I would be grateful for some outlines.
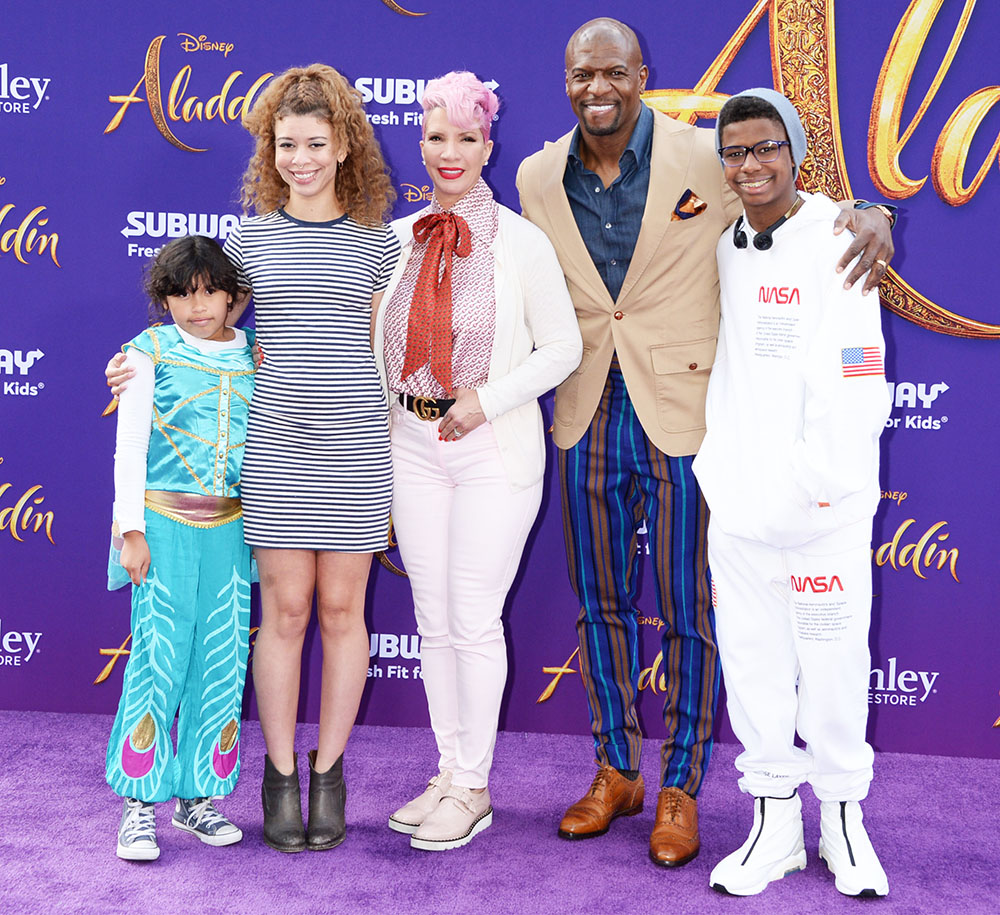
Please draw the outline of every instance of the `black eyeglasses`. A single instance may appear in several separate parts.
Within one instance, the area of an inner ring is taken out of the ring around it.
[[[751,146],[727,146],[716,150],[723,165],[727,167],[739,167],[744,164],[747,154],[752,152],[757,162],[763,164],[775,161],[780,155],[781,147],[790,145],[790,141],[763,140]]]

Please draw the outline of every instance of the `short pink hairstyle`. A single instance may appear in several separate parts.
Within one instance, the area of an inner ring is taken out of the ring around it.
[[[500,103],[494,92],[487,87],[470,71],[453,71],[427,83],[421,101],[425,114],[436,108],[443,108],[450,123],[463,130],[479,128],[485,141],[489,140],[491,125]]]

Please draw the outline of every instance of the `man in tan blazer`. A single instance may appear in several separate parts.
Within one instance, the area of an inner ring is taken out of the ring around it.
[[[605,834],[612,818],[641,812],[645,791],[639,765],[642,737],[634,705],[638,674],[635,585],[638,563],[636,529],[646,521],[658,612],[662,619],[666,738],[661,757],[661,782],[649,855],[660,866],[680,866],[695,858],[699,849],[696,797],[710,756],[719,674],[706,554],[707,509],[690,467],[704,433],[704,403],[718,335],[719,301],[715,246],[742,208],[724,182],[711,130],[684,125],[645,107],[640,99],[648,75],[634,31],[613,19],[596,19],[579,27],[566,50],[566,89],[579,126],[522,162],[517,179],[523,214],[545,231],[554,244],[573,299],[584,342],[582,364],[556,391],[554,435],[558,448],[569,574],[582,607],[578,621],[581,673],[587,692],[599,770],[587,794],[568,809],[558,828],[562,838],[579,839]],[[864,247],[864,266],[849,274],[853,283],[876,257],[888,261],[893,247],[884,215],[858,212],[851,222],[864,228],[841,264],[846,265]]]

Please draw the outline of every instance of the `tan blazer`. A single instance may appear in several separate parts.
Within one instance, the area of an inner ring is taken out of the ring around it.
[[[704,407],[710,370],[714,360],[719,326],[719,290],[715,250],[719,237],[741,212],[740,200],[726,187],[714,146],[713,130],[683,125],[655,110],[649,187],[640,234],[617,302],[612,300],[578,230],[562,184],[572,132],[527,158],[519,167],[517,181],[523,215],[544,230],[553,243],[566,278],[583,337],[584,351],[580,367],[556,389],[554,435],[556,445],[565,450],[578,442],[592,420],[601,397],[613,354],[617,353],[632,403],[648,437],[659,449],[674,457],[697,452],[705,431]],[[686,219],[672,219],[675,207],[687,188],[707,205],[698,214]]]

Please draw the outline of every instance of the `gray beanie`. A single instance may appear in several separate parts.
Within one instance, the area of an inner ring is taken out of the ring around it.
[[[751,88],[734,95],[723,107],[723,111],[732,99],[743,97],[755,97],[767,102],[775,108],[781,119],[790,143],[790,149],[794,170],[793,176],[797,177],[800,166],[807,152],[807,144],[805,132],[796,109],[784,95],[771,88]],[[720,127],[717,119],[715,131],[715,148],[721,148]]]

